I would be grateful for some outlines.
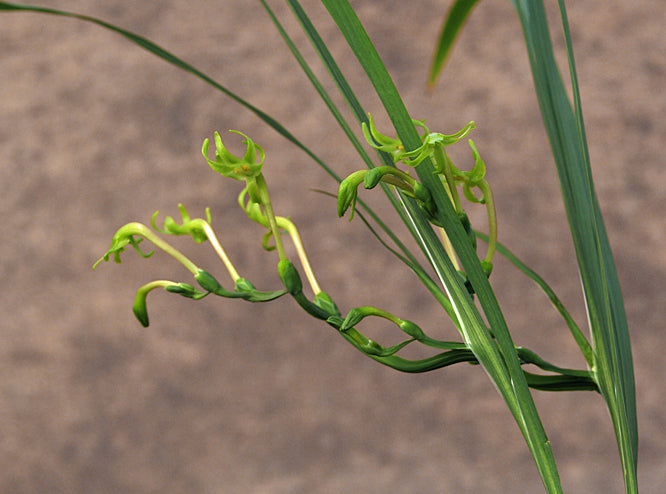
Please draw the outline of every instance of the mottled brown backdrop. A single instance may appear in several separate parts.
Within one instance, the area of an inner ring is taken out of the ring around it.
[[[100,27],[67,18],[0,13],[0,280],[0,491],[4,493],[159,493],[541,492],[539,477],[517,427],[481,368],[462,364],[425,375],[403,375],[363,357],[327,326],[309,319],[288,298],[262,306],[217,298],[194,302],[161,292],[150,295],[151,327],[143,330],[130,312],[135,288],[155,278],[189,281],[189,273],[164,254],[145,260],[128,251],[121,265],[104,264],[94,273],[90,266],[107,249],[115,229],[128,221],[148,221],[154,210],[173,216],[180,201],[198,216],[209,205],[219,237],[241,273],[262,288],[278,287],[275,254],[261,251],[261,229],[248,222],[235,203],[240,184],[214,175],[200,156],[201,141],[217,130],[240,129],[266,148],[265,171],[277,211],[297,222],[321,284],[344,309],[373,304],[415,321],[439,338],[456,339],[455,330],[409,272],[376,242],[361,223],[337,219],[334,202],[311,189],[335,190],[335,184],[306,156],[249,113],[207,85]],[[625,297],[635,357],[641,442],[639,475],[644,493],[661,493],[665,457],[663,359],[665,201],[664,186],[664,8],[656,0],[575,1],[569,5],[595,180]],[[497,201],[501,240],[546,278],[583,326],[586,322],[577,272],[554,167],[535,99],[519,23],[508,0],[482,2],[468,24],[434,93],[425,92],[426,69],[448,1],[353,1],[415,118],[427,118],[431,129],[451,133],[475,119],[474,140],[485,158]],[[281,121],[342,175],[362,166],[257,3],[236,1],[62,1],[41,2],[107,19],[163,45]],[[566,493],[622,493],[619,462],[609,418],[600,396],[590,393],[534,394],[557,457]],[[571,336],[543,295],[504,261],[498,260],[492,281],[516,341],[563,365],[583,366]],[[387,121],[340,36],[316,1],[305,4],[380,126]],[[204,267],[225,280],[223,269],[206,246],[175,242]],[[272,2],[310,61],[313,54],[282,2]],[[367,330],[383,342],[397,336],[379,324]],[[463,144],[452,153],[461,166],[469,166],[470,154]],[[379,193],[362,194],[391,217]],[[555,2],[549,2],[552,27],[557,28]],[[241,151],[239,142],[227,135],[232,150]],[[474,212],[473,222],[482,229],[482,215]],[[559,58],[564,63],[562,41],[556,41]]]

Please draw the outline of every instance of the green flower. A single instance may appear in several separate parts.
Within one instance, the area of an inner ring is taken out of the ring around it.
[[[102,261],[107,262],[112,255],[115,262],[121,264],[120,254],[124,252],[128,246],[132,246],[142,257],[147,258],[153,255],[154,252],[144,253],[139,246],[144,237],[152,236],[152,233],[148,227],[140,223],[132,222],[121,227],[114,235],[112,240],[112,244],[108,251],[93,265],[93,271]]]
[[[248,146],[242,158],[237,157],[228,151],[224,146],[218,132],[214,133],[216,149],[215,154],[215,161],[208,158],[209,139],[205,139],[202,148],[202,154],[212,169],[224,176],[239,180],[245,180],[249,178],[257,177],[261,172],[264,159],[264,152],[262,148],[254,143],[251,139],[241,132],[233,130],[229,131],[238,134],[246,138],[243,142]]]
[[[154,252],[145,253],[140,249],[139,244],[143,239],[147,240],[157,247],[173,257],[192,273],[195,274],[200,270],[197,266],[179,251],[163,240],[147,226],[137,222],[133,222],[125,225],[118,230],[113,237],[111,246],[107,252],[93,266],[93,270],[103,261],[108,262],[111,256],[117,264],[121,262],[120,255],[131,245],[142,257],[146,258],[151,256]]]
[[[383,151],[391,155],[393,162],[396,163],[405,157],[405,150],[401,141],[397,138],[392,138],[382,134],[376,129],[371,115],[368,113],[369,121],[369,126],[362,122],[362,130],[365,138],[369,145],[378,150]],[[429,132],[423,121],[412,120],[415,126],[424,128],[424,134],[420,137],[423,139]]]
[[[467,135],[475,126],[474,122],[469,122],[465,127],[455,134],[450,135],[446,135],[439,133],[429,133],[422,137],[422,145],[414,150],[402,154],[402,162],[410,166],[414,167],[433,154],[436,148],[442,149],[457,142]],[[435,169],[436,173],[444,173],[441,164],[436,163]]]
[[[167,216],[164,221],[162,229],[156,226],[156,221],[159,211],[156,211],[151,218],[151,226],[157,231],[163,234],[180,235],[191,235],[194,241],[198,243],[202,243],[209,239],[206,230],[210,230],[211,217],[209,208],[205,208],[206,220],[198,218],[191,219],[185,207],[179,203],[178,207],[182,220],[182,224],[178,224],[171,216]]]

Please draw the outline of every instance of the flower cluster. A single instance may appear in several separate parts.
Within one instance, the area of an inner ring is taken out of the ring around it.
[[[486,274],[490,275],[497,239],[497,224],[492,191],[485,177],[486,167],[472,140],[468,141],[474,160],[474,165],[470,171],[463,171],[456,167],[447,154],[445,148],[456,143],[468,135],[475,126],[473,121],[454,134],[431,133],[424,121],[412,120],[413,124],[423,130],[420,136],[422,144],[414,150],[406,151],[398,137],[390,137],[379,132],[370,114],[368,124],[363,123],[362,127],[364,135],[369,145],[378,150],[389,154],[395,164],[401,163],[413,167],[419,166],[425,160],[430,158],[434,168],[434,173],[440,176],[443,185],[463,226],[468,233],[472,243],[476,248],[476,237],[460,199],[458,188],[462,188],[462,194],[469,202],[484,204],[487,212],[489,229],[489,244],[487,253],[481,263]],[[365,189],[371,189],[381,182],[391,185],[408,197],[415,199],[431,221],[440,228],[430,191],[422,184],[410,177],[409,173],[390,166],[383,166],[368,170],[360,170],[351,174],[340,184],[338,194],[338,215],[342,216],[351,208],[350,221],[353,216],[359,185],[363,182]],[[457,261],[448,241],[444,238],[445,245],[453,262],[457,267]],[[479,190],[479,197],[474,193]]]

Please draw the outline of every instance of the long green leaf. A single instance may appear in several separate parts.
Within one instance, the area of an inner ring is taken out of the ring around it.
[[[451,6],[445,18],[436,47],[436,50],[432,60],[428,80],[428,85],[432,87],[436,82],[443,69],[449,54],[458,35],[464,24],[479,0],[456,0]]]
[[[633,493],[638,492],[636,471],[638,440],[633,366],[627,321],[617,273],[594,187],[585,136],[574,61],[564,3],[560,3],[575,101],[575,113],[572,108],[554,58],[543,2],[539,0],[512,0],[521,21],[536,90],[544,122],[554,156],[583,286],[594,350],[594,374],[608,406],[615,430],[623,468],[626,492]]]
[[[432,165],[426,160],[416,168],[419,177],[432,193],[439,212],[438,219],[443,225],[467,273],[497,339],[497,344],[487,329],[477,309],[456,273],[444,249],[430,226],[413,202],[404,198],[405,206],[421,237],[422,242],[459,316],[465,341],[488,373],[507,403],[527,441],[548,492],[562,492],[553,454],[541,423],[501,312],[477,257],[466,239],[462,224],[458,221],[440,181],[433,174]],[[388,73],[352,8],[346,0],[322,0],[364,69],[382,102],[406,150],[414,149],[420,145],[420,139]]]

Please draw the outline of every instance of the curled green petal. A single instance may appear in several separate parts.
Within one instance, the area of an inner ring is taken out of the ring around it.
[[[475,123],[471,121],[459,131],[453,134],[449,135],[438,133],[430,133],[422,139],[423,144],[430,147],[439,146],[446,147],[456,143],[467,135],[471,130],[475,128]]]
[[[466,177],[472,185],[475,185],[485,178],[486,170],[485,164],[471,139],[468,142],[472,150],[475,161],[475,165],[471,171],[465,173]]]
[[[465,182],[462,187],[463,189],[463,194],[466,199],[472,203],[476,203],[485,204],[485,199],[482,194],[482,197],[477,197],[472,190],[473,186],[469,182]]]
[[[425,119],[421,121],[413,119],[412,118],[412,123],[417,127],[421,127],[423,130],[423,132],[420,136],[421,141],[423,142],[423,141],[430,133],[429,129],[428,128],[425,124]]]
[[[475,126],[473,120],[458,132],[450,135],[438,133],[430,133],[422,138],[422,146],[408,152],[403,153],[402,158],[403,163],[413,167],[418,166],[420,163],[433,154],[436,148],[441,149],[457,142],[468,134]],[[442,165],[440,162],[435,169],[440,172]]]
[[[403,160],[406,155],[404,147],[402,143],[397,137],[393,138],[380,133],[375,126],[371,114],[368,114],[369,126],[362,122],[362,131],[366,140],[370,146],[381,151],[388,153],[391,157],[394,163]],[[413,124],[417,127],[421,127],[425,132],[420,136],[422,140],[426,138],[430,131],[425,124],[425,120],[421,121],[412,119]]]
[[[371,114],[368,114],[369,122],[369,130],[364,121],[362,124],[362,131],[366,140],[370,146],[378,150],[388,153],[392,158],[394,163],[400,160],[403,152],[404,154],[404,147],[399,139],[389,137],[380,133],[376,128]]]

